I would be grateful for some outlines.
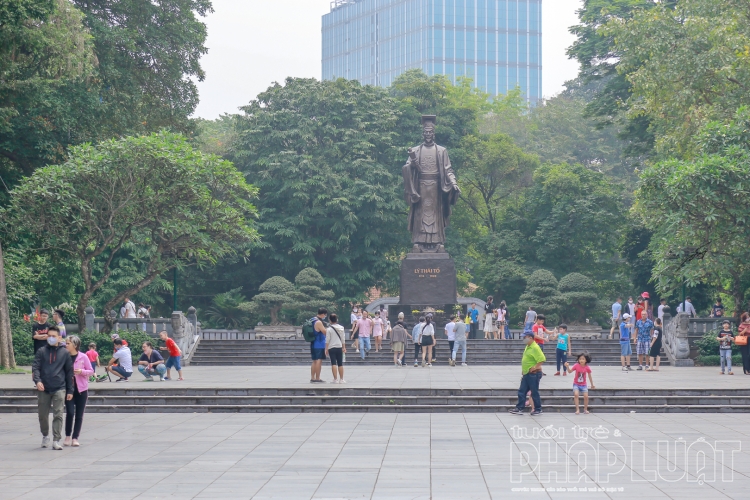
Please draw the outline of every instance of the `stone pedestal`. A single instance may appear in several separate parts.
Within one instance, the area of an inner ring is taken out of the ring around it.
[[[447,253],[409,253],[401,265],[399,305],[419,305],[428,306],[450,304],[455,304],[457,299],[457,276],[454,262]]]

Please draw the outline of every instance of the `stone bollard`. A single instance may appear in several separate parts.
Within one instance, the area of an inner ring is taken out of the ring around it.
[[[86,330],[91,331],[95,331],[95,319],[94,308],[90,306],[87,306],[84,311],[85,313],[85,326]]]

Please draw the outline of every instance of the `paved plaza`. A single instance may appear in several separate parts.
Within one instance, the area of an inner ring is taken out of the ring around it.
[[[378,365],[346,367],[345,377],[348,388],[402,389],[517,389],[520,379],[520,361],[518,366],[457,366],[437,365],[430,368],[400,367]],[[128,383],[106,382],[92,385],[92,389],[130,389],[153,385],[160,388],[304,388],[311,387],[309,366],[198,366],[184,368],[186,380],[181,382],[175,381],[144,383],[141,375],[136,372]],[[603,389],[712,389],[720,387],[724,389],[741,389],[750,388],[750,376],[743,376],[740,369],[732,376],[721,376],[719,367],[696,367],[690,368],[662,367],[659,372],[632,371],[623,373],[618,366],[591,366],[596,387]],[[555,371],[553,364],[546,363],[544,369],[546,374],[540,386],[544,389],[569,389],[572,385],[572,377],[552,376]],[[0,375],[0,389],[19,388],[32,388],[30,373],[25,375]],[[324,363],[321,378],[330,382],[332,378],[329,365]],[[98,374],[104,373],[100,367]]]
[[[538,418],[505,414],[255,414],[91,414],[85,421],[80,448],[42,449],[35,415],[0,415],[0,499],[60,500],[77,498],[150,499],[164,498],[301,499],[319,498],[444,499],[545,499],[664,498],[747,499],[750,485],[750,432],[743,416],[674,414],[544,415]]]
[[[489,413],[207,414],[182,413],[120,414],[90,413],[85,419],[80,448],[41,449],[36,414],[0,414],[0,499],[135,498],[259,498],[302,499],[316,498],[453,499],[518,498],[522,499],[601,498],[746,499],[750,488],[750,431],[744,414],[606,413],[583,415],[549,413],[536,417]],[[410,388],[516,389],[519,378],[518,367],[488,366],[413,368],[373,366],[347,370],[348,387],[383,389]],[[747,388],[750,378],[721,376],[715,368],[663,368],[660,373],[622,372],[616,367],[593,367],[596,386],[603,389]],[[187,367],[185,382],[165,382],[158,387],[286,387],[310,387],[307,367]],[[30,375],[0,375],[0,388],[30,388]],[[92,388],[137,388],[154,385],[140,382],[137,373],[132,383],[98,383]],[[542,388],[569,388],[573,379],[547,376]]]

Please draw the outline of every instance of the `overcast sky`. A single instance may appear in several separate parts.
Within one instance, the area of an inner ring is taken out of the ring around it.
[[[281,82],[288,76],[321,78],[321,16],[330,10],[330,0],[212,0],[215,12],[205,18],[208,28],[207,53],[202,59],[202,65],[206,73],[206,80],[198,83],[200,103],[196,111],[196,116],[212,119],[224,113],[236,113],[238,107],[246,104],[275,81]],[[576,11],[583,0],[543,0],[543,95],[548,97],[558,93],[565,81],[574,78],[577,72],[577,64],[567,59],[564,51],[574,40],[568,32],[568,27],[577,23]]]

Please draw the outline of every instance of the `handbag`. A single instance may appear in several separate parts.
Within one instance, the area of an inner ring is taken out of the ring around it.
[[[738,330],[738,335],[735,339],[735,344],[743,346],[748,345],[748,338],[747,336],[750,331],[750,326],[745,326],[743,329],[744,323],[742,324]]]

